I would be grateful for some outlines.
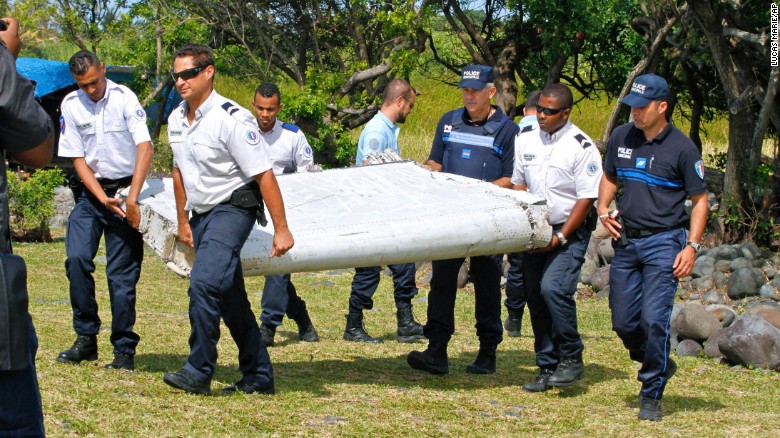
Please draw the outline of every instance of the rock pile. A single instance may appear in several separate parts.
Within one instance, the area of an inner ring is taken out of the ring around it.
[[[750,241],[739,245],[724,244],[710,249],[704,249],[698,253],[691,276],[681,280],[678,289],[678,301],[675,305],[671,317],[671,338],[672,346],[678,356],[705,356],[744,366],[780,370],[780,254],[761,249]],[[610,238],[600,226],[595,232],[589,246],[587,258],[581,273],[581,282],[592,287],[600,299],[609,298],[609,265],[614,255]]]

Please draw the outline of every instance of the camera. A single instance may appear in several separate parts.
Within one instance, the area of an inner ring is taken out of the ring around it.
[[[1,20],[0,21],[0,31],[4,31],[7,30],[7,23],[5,21]]]
[[[623,247],[628,245],[628,239],[626,235],[626,232],[624,223],[622,219],[622,216],[619,215],[616,219],[616,220],[621,227],[620,231],[620,235],[616,241],[616,245],[620,247]]]

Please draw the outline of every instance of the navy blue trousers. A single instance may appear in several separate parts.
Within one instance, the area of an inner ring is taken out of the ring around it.
[[[290,279],[291,274],[266,275],[261,301],[262,311],[260,319],[263,324],[275,326],[281,325],[285,312],[289,318],[293,319],[306,310],[306,303],[297,294],[296,288]]]
[[[475,297],[475,314],[477,335],[481,345],[497,345],[503,340],[503,328],[501,322],[501,299],[500,282],[502,270],[503,255],[470,257],[470,273],[474,283]],[[424,336],[432,342],[448,343],[455,329],[454,312],[456,298],[458,273],[465,258],[433,261],[432,268],[431,289],[429,293],[427,312],[427,321],[424,327]]]
[[[247,296],[240,259],[240,252],[254,225],[256,218],[254,208],[248,209],[220,203],[206,214],[193,214],[190,221],[196,253],[190,276],[190,285],[188,293],[190,298],[189,311],[191,330],[189,341],[191,351],[184,368],[201,379],[211,380],[215,371],[217,356],[217,345],[220,335],[220,318],[222,318],[238,348],[239,370],[243,375],[242,381],[249,385],[268,386],[273,384],[273,372],[268,353],[262,342],[258,324]]]
[[[29,323],[30,337],[30,365],[24,369],[11,371],[0,371],[0,437],[45,437],[41,400],[35,365],[35,357],[38,346],[38,341],[31,318]]]
[[[673,273],[673,266],[676,256],[686,245],[686,234],[684,229],[680,228],[641,238],[629,238],[627,247],[615,247],[615,252],[610,271],[610,293],[609,302],[612,313],[613,330],[618,334],[633,360],[641,362],[642,366],[638,373],[638,379],[642,384],[641,395],[656,399],[661,399],[667,382],[664,377],[669,363],[670,343],[670,321],[678,280]]]
[[[555,369],[562,358],[580,358],[584,347],[578,329],[576,307],[574,296],[591,233],[586,227],[579,227],[568,239],[568,244],[545,254],[526,254],[523,261],[524,269],[525,288],[535,341],[536,364],[541,368]],[[558,231],[560,227],[554,228],[554,232]]]
[[[95,293],[95,282],[93,274],[96,269],[94,259],[97,253],[102,235],[105,235],[106,255],[107,259],[106,274],[112,315],[111,340],[115,353],[129,354],[133,355],[140,338],[133,330],[136,319],[136,285],[140,277],[143,257],[143,244],[142,235],[130,226],[126,220],[111,212],[88,190],[84,190],[69,217],[66,233],[66,273],[69,280],[70,299],[73,311],[73,328],[78,335],[97,335],[101,325]]]
[[[506,290],[505,288],[506,298],[503,303],[510,313],[516,313],[522,316],[526,303],[526,297],[523,279],[523,261],[524,253],[521,252],[507,254],[507,259],[509,263],[506,280]]]
[[[349,304],[350,309],[359,310],[369,310],[373,308],[373,302],[372,298],[380,282],[381,266],[375,266],[373,267],[363,267],[355,268],[355,274],[353,278]],[[405,264],[399,264],[387,265],[393,274],[394,292],[394,298],[397,306],[400,302],[409,302],[418,292],[416,285],[416,267],[414,263],[407,263]]]

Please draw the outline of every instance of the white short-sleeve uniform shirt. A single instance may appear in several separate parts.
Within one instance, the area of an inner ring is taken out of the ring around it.
[[[194,211],[201,214],[209,211],[215,206],[229,198],[234,190],[250,182],[255,176],[272,168],[267,145],[260,135],[256,120],[249,111],[212,90],[210,96],[197,110],[192,125],[186,119],[187,102],[183,102],[173,111],[168,120],[168,130],[169,140],[174,156],[174,164],[181,172],[187,199],[185,209]]]
[[[61,104],[60,135],[58,146],[58,156],[71,158],[83,157],[98,179],[118,179],[133,175],[138,144],[151,140],[146,121],[146,114],[135,95],[129,88],[107,80],[106,92],[103,98],[95,103],[83,90],[77,90],[68,94]]]
[[[583,132],[569,121],[557,132],[549,134],[541,130],[534,130],[519,134],[515,141],[515,165],[512,178],[513,185],[527,185],[528,191],[546,199],[550,207],[549,220],[550,224],[557,225],[565,222],[577,200],[584,198],[597,198],[602,172],[602,159],[594,142]]]
[[[305,171],[307,166],[313,163],[313,153],[309,144],[304,135],[297,126],[281,122],[277,119],[271,130],[267,132],[259,132],[268,145],[270,156],[272,162],[274,174],[279,175],[283,173],[286,168],[295,168],[297,172]]]

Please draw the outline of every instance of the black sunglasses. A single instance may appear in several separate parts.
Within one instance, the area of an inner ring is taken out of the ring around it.
[[[204,65],[197,67],[183,70],[179,72],[171,72],[171,75],[175,83],[179,78],[185,80],[190,80],[196,76],[209,65]]]
[[[559,109],[543,107],[539,105],[535,106],[537,112],[539,112],[543,113],[548,116],[555,115],[560,113],[569,108],[557,108]]]

